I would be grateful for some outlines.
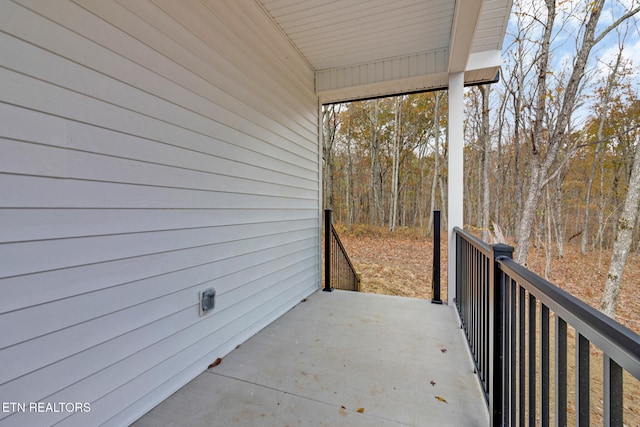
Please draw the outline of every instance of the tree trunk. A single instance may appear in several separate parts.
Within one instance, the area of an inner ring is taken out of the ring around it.
[[[522,45],[520,42],[517,47],[518,58],[522,58],[517,63],[516,88],[512,95],[513,99],[514,119],[514,161],[515,165],[514,169],[515,193],[514,197],[515,199],[516,211],[513,226],[514,235],[520,227],[520,220],[522,216],[523,204],[523,177],[522,170],[523,164],[521,156],[522,146],[521,142],[524,119],[520,116],[525,103],[523,98],[525,93],[524,82],[523,58],[525,54],[522,51]]]
[[[325,208],[333,208],[334,174],[334,166],[333,145],[335,140],[336,128],[336,118],[335,105],[323,107],[323,143],[324,177],[324,204]]]
[[[489,119],[489,102],[490,86],[483,85],[479,87],[482,97],[482,125],[481,134],[483,142],[482,161],[482,205],[481,216],[482,240],[486,242],[489,236],[490,210],[489,172],[490,166],[491,142],[490,134],[489,130],[490,126]]]
[[[441,227],[446,230],[448,227],[447,222],[448,224],[447,215],[447,189],[444,185],[442,175],[439,175],[439,182],[441,201]]]
[[[380,195],[378,183],[379,179],[379,168],[378,153],[379,145],[377,124],[378,126],[378,100],[374,100],[369,103],[370,133],[370,176],[371,192],[370,215],[370,224],[378,224],[378,214]]]
[[[552,236],[551,211],[552,213],[551,201],[549,193],[549,189],[547,186],[546,193],[546,200],[545,217],[544,221],[545,225],[545,236],[546,240],[545,245],[545,279],[549,280],[551,270],[552,250]]]
[[[531,236],[531,232],[535,218],[535,213],[540,195],[540,180],[539,176],[541,172],[540,162],[537,156],[532,156],[530,168],[530,183],[519,223],[519,227],[516,231],[516,237],[517,245],[514,258],[515,261],[521,264],[525,264],[527,260]]]
[[[392,155],[392,186],[391,191],[392,198],[390,210],[390,231],[394,232],[397,224],[399,192],[399,172],[401,136],[402,104],[401,98],[397,96],[395,104],[395,128]]]
[[[515,165],[514,169],[515,191],[515,196],[514,194],[516,209],[513,227],[514,234],[519,229],[523,208],[523,186],[522,169],[523,165],[522,165],[520,137],[520,130],[519,132],[520,125],[518,120],[516,120],[514,132],[514,152],[515,150],[514,161]]]
[[[433,211],[435,211],[437,192],[440,174],[439,156],[440,146],[440,103],[443,96],[443,92],[438,92],[435,97],[434,108],[435,109],[433,123],[434,147],[434,164],[433,177],[431,185],[429,212],[429,218],[427,224],[427,237],[431,236],[433,217]],[[441,186],[440,191],[444,191]]]
[[[595,247],[599,245],[601,251],[602,247],[603,236],[605,225],[605,220],[604,215],[606,203],[604,189],[605,189],[604,180],[605,171],[604,170],[604,159],[600,159],[600,176],[599,185],[600,195],[599,199],[598,220],[598,231],[594,240],[592,244],[591,250],[593,251]]]
[[[594,153],[594,157],[590,174],[587,184],[585,202],[584,219],[582,231],[581,242],[580,250],[582,254],[586,254],[586,247],[588,243],[588,235],[590,215],[590,211],[591,193],[597,164],[602,143],[598,142]]]
[[[423,141],[419,151],[419,163],[420,177],[418,190],[417,205],[417,209],[416,213],[418,220],[419,227],[422,228],[424,227],[424,217],[423,206],[426,206],[425,193],[426,193],[425,188],[426,185],[425,180],[425,153],[427,142]]]
[[[598,141],[594,154],[594,158],[587,186],[584,215],[584,222],[582,231],[581,248],[581,253],[585,255],[588,242],[589,219],[591,191],[595,175],[596,165],[604,140],[604,127],[607,115],[609,102],[611,97],[612,88],[615,81],[622,60],[623,46],[619,46],[619,49],[615,64],[607,78],[607,82],[604,91],[597,135]]]
[[[505,111],[507,106],[508,98],[507,94],[503,94],[501,104],[498,113],[498,128],[496,132],[497,136],[497,149],[496,176],[499,184],[495,186],[494,193],[495,191],[493,222],[496,224],[504,224],[501,214],[502,192],[502,186],[506,184],[506,173],[507,168],[503,166],[503,158],[502,139],[505,120]],[[501,243],[505,242],[503,238],[500,242]]]
[[[471,170],[475,171],[475,176],[471,176],[467,188],[472,189],[468,194],[474,195],[468,204],[472,209],[469,213],[475,215],[475,220],[471,221],[472,215],[468,216],[469,220],[474,223],[477,227],[481,227],[482,221],[482,188],[483,182],[482,178],[483,174],[482,168],[483,164],[483,153],[480,149],[479,155],[473,156],[472,154],[469,164],[475,161],[476,167]],[[469,152],[472,153],[476,150]]]
[[[601,308],[603,312],[614,319],[616,310],[621,281],[627,257],[631,247],[634,226],[637,218],[640,195],[640,141],[636,141],[635,153],[633,165],[626,198],[622,214],[618,220],[616,236],[613,246],[613,251],[610,266],[605,285]]]
[[[589,14],[578,52],[575,59],[572,71],[564,91],[555,123],[546,130],[543,126],[544,120],[547,115],[547,79],[551,36],[553,32],[553,25],[556,15],[555,0],[546,0],[547,9],[548,13],[538,62],[537,97],[534,113],[535,117],[531,138],[531,150],[532,158],[530,170],[531,174],[527,189],[527,196],[523,209],[522,220],[516,234],[517,247],[514,259],[520,263],[526,263],[530,244],[531,229],[541,191],[547,182],[550,168],[557,157],[562,141],[567,129],[571,115],[574,109],[587,61],[590,53],[595,43],[595,30],[604,5],[604,0],[596,0],[590,5]],[[546,151],[542,152],[541,146],[548,139]]]
[[[564,255],[564,249],[565,227],[563,217],[562,200],[563,202],[562,191],[562,185],[566,176],[564,173],[560,173],[555,181],[555,190],[554,192],[555,198],[552,209],[553,209],[554,215],[552,216],[555,233],[557,250],[557,257],[561,259]]]
[[[351,138],[351,112],[349,111],[347,127],[347,160],[346,183],[346,192],[345,196],[346,200],[346,225],[348,229],[350,229],[353,221],[353,214],[351,197],[352,193],[353,169],[351,146],[352,141]]]
[[[538,91],[534,114],[535,118],[531,135],[531,145],[532,157],[530,165],[530,177],[528,182],[527,195],[523,208],[522,216],[516,234],[517,245],[514,258],[518,263],[525,264],[527,260],[533,224],[541,190],[542,175],[547,173],[542,169],[545,162],[541,162],[541,146],[543,139],[543,119],[546,113],[547,87],[547,76],[551,39],[556,13],[555,0],[546,0],[547,10],[547,19],[541,45],[538,63]],[[555,154],[552,149],[559,144],[552,144],[546,154],[555,158]]]

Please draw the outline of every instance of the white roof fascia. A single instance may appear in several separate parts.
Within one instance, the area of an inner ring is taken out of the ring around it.
[[[465,71],[469,71],[486,69],[491,68],[500,67],[502,59],[500,50],[495,50],[491,51],[487,51],[479,53],[470,54]]]
[[[483,2],[476,0],[456,0],[454,15],[451,33],[448,68],[449,73],[464,72],[467,68],[467,64],[475,32],[481,12]]]

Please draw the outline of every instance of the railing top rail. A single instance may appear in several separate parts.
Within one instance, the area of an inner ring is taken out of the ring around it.
[[[465,239],[475,247],[484,253],[487,257],[491,257],[491,249],[489,245],[483,241],[469,233],[458,227],[454,227],[454,233],[458,234],[465,238]]]
[[[601,349],[621,366],[638,379],[640,379],[640,336],[634,332],[590,306],[581,300],[561,289],[509,258],[499,257],[497,261],[503,271],[574,328],[579,333]]]

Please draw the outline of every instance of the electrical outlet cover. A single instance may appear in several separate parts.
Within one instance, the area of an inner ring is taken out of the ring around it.
[[[216,292],[214,288],[209,288],[199,293],[199,297],[200,305],[199,303],[200,311],[200,315],[202,316],[206,314],[212,310],[215,306],[215,296]]]

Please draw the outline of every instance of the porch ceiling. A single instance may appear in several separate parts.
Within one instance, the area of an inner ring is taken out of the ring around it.
[[[511,6],[511,0],[349,0],[256,0],[316,72],[316,91],[322,102],[331,102],[447,87],[449,73],[465,71],[465,83],[470,84],[495,80],[501,63],[500,53]]]

